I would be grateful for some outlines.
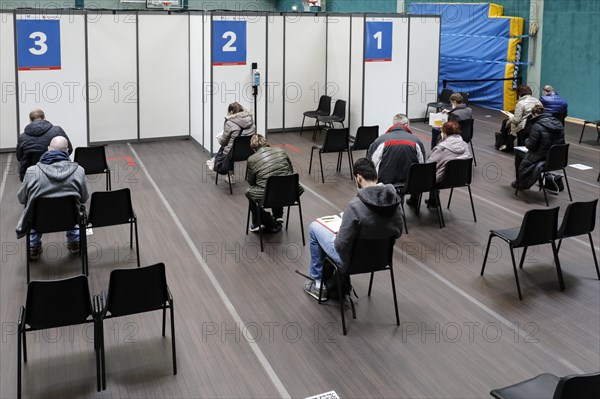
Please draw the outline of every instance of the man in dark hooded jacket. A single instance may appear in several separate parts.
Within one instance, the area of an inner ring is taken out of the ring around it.
[[[520,151],[515,151],[515,168],[517,180],[512,182],[511,186],[520,190],[530,188],[538,180],[545,160],[551,146],[557,144],[564,144],[564,128],[561,122],[545,111],[544,107],[540,105],[536,105],[532,111],[531,131],[525,142],[527,153]]]
[[[312,279],[306,281],[304,289],[306,293],[318,299],[321,282],[321,277],[326,255],[343,267],[349,264],[353,243],[356,238],[382,239],[389,237],[399,238],[402,233],[402,216],[400,206],[400,200],[393,185],[378,183],[377,173],[373,162],[365,158],[361,158],[356,161],[353,167],[358,189],[357,196],[349,202],[344,211],[341,225],[337,234],[318,222],[312,222],[309,228],[310,246],[310,275]],[[323,286],[322,300],[327,298],[326,286]]]
[[[68,137],[64,131],[60,126],[55,126],[45,119],[45,112],[39,109],[36,109],[30,112],[29,117],[31,123],[25,127],[24,132],[20,136],[18,140],[16,154],[17,159],[20,163],[19,168],[19,177],[22,182],[27,169],[30,165],[30,155],[37,153],[42,153],[46,151],[52,139],[57,136],[61,136],[66,138],[68,143],[68,155],[72,153],[73,149]]]

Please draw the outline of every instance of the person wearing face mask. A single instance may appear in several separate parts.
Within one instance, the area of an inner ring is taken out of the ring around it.
[[[378,183],[378,178],[374,163],[366,158],[361,158],[354,163],[353,170],[358,190],[357,196],[349,202],[343,213],[342,222],[337,234],[333,232],[318,222],[312,222],[309,228],[310,252],[310,268],[309,273],[312,279],[305,281],[304,292],[318,300],[322,272],[326,255],[341,266],[349,264],[353,243],[356,238],[380,239],[392,236],[397,239],[402,235],[402,216],[400,206],[400,199],[393,185],[389,184]],[[324,285],[322,299],[326,301],[327,295],[326,288]]]
[[[450,96],[450,100],[452,108],[451,110],[445,110],[441,111],[448,114],[448,121],[459,122],[464,120],[468,120],[472,118],[472,109],[465,104],[464,103],[464,99],[460,93],[454,93]],[[433,150],[438,143],[440,138],[441,129],[434,127],[433,126],[432,131],[431,149]]]

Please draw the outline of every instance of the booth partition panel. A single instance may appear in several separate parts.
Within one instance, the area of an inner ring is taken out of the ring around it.
[[[214,135],[212,129],[212,103],[211,99],[213,89],[211,84],[212,74],[212,69],[210,65],[211,56],[212,52],[211,47],[211,22],[212,16],[206,12],[202,17],[203,35],[203,84],[202,93],[203,111],[202,109],[204,131],[203,129],[203,140],[202,144],[205,149],[212,152],[213,144],[213,139]],[[198,22],[196,19],[194,23]]]
[[[353,15],[351,18],[351,38],[350,73],[350,92],[349,96],[350,100],[348,104],[348,115],[350,131],[351,136],[355,134],[359,126],[363,126],[363,84],[364,62],[364,15]]]
[[[190,33],[189,37],[190,43],[190,121],[190,133],[192,138],[205,148],[209,148],[210,138],[207,145],[203,135],[204,131],[204,105],[203,101],[204,93],[203,81],[204,63],[203,43],[204,39],[203,18],[203,14],[199,13],[192,13],[189,18]],[[210,119],[210,117],[207,113],[206,117]]]
[[[284,65],[283,49],[284,45],[284,17],[281,15],[269,15],[268,22],[268,34],[267,38],[268,46],[268,68],[264,74],[268,89],[266,94],[267,96],[267,130],[280,130],[284,125],[283,118],[284,114],[283,111],[284,107],[283,98],[284,89],[283,85]]]
[[[335,15],[327,16],[327,81],[326,94],[331,97],[333,102],[339,99],[346,101],[347,105],[346,114],[345,126],[347,126],[348,120],[348,109],[350,101],[350,43],[351,39],[350,32],[351,21],[349,16]]]
[[[2,85],[2,98],[0,102],[0,149],[8,149],[15,148],[19,131],[17,124],[17,103],[15,75],[14,50],[14,24],[13,13],[4,12],[0,12],[0,81]]]

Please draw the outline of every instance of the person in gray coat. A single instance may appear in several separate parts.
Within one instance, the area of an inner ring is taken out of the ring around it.
[[[252,113],[246,110],[238,103],[235,102],[228,105],[228,113],[225,119],[223,131],[218,137],[218,141],[221,146],[217,154],[214,159],[214,163],[213,170],[222,174],[227,174],[231,169],[231,165],[229,161],[229,154],[233,146],[234,139],[239,136],[251,136],[257,131],[253,119]]]
[[[28,168],[20,189],[17,195],[19,202],[25,206],[16,228],[17,238],[22,238],[29,231],[31,244],[30,253],[32,260],[38,259],[42,251],[42,234],[30,230],[33,216],[33,204],[36,199],[43,197],[60,197],[74,195],[78,197],[80,203],[85,203],[89,197],[85,177],[84,169],[76,163],[70,161],[68,153],[68,140],[61,136],[56,136],[51,141],[47,151],[42,156],[39,163]],[[74,229],[66,232],[68,249],[73,253],[79,253],[79,231],[73,225]]]
[[[382,239],[389,237],[399,238],[402,233],[402,215],[400,207],[400,199],[393,185],[377,183],[378,178],[374,163],[366,158],[360,158],[354,164],[353,169],[358,190],[357,196],[351,200],[344,210],[341,225],[337,234],[332,231],[317,221],[312,222],[309,228],[310,246],[310,275],[311,279],[306,281],[304,288],[305,292],[318,300],[322,273],[326,255],[333,260],[344,269],[344,265],[349,265],[353,245],[356,238]],[[327,289],[323,286],[322,300],[327,300]]]

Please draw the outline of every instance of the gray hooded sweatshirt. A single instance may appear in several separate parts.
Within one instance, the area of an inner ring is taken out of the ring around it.
[[[59,197],[75,195],[79,198],[80,203],[84,203],[88,200],[89,196],[86,184],[84,169],[76,163],[69,161],[60,161],[49,165],[40,163],[28,168],[22,184],[17,196],[20,203],[26,206],[19,220],[16,230],[17,238],[23,238],[31,226],[33,214],[33,209],[32,205],[35,199],[43,197]]]
[[[399,238],[402,233],[402,216],[400,206],[400,199],[392,184],[380,184],[359,189],[357,196],[348,204],[343,214],[342,223],[334,241],[334,245],[344,265],[348,267],[352,251],[352,246],[356,238],[367,239],[381,239],[389,237]]]
[[[441,182],[444,177],[446,165],[448,161],[455,159],[466,159],[471,158],[471,155],[468,144],[464,142],[461,136],[457,134],[458,135],[451,135],[434,147],[430,156],[427,160],[427,163],[433,162],[437,162],[436,169],[436,182]]]

